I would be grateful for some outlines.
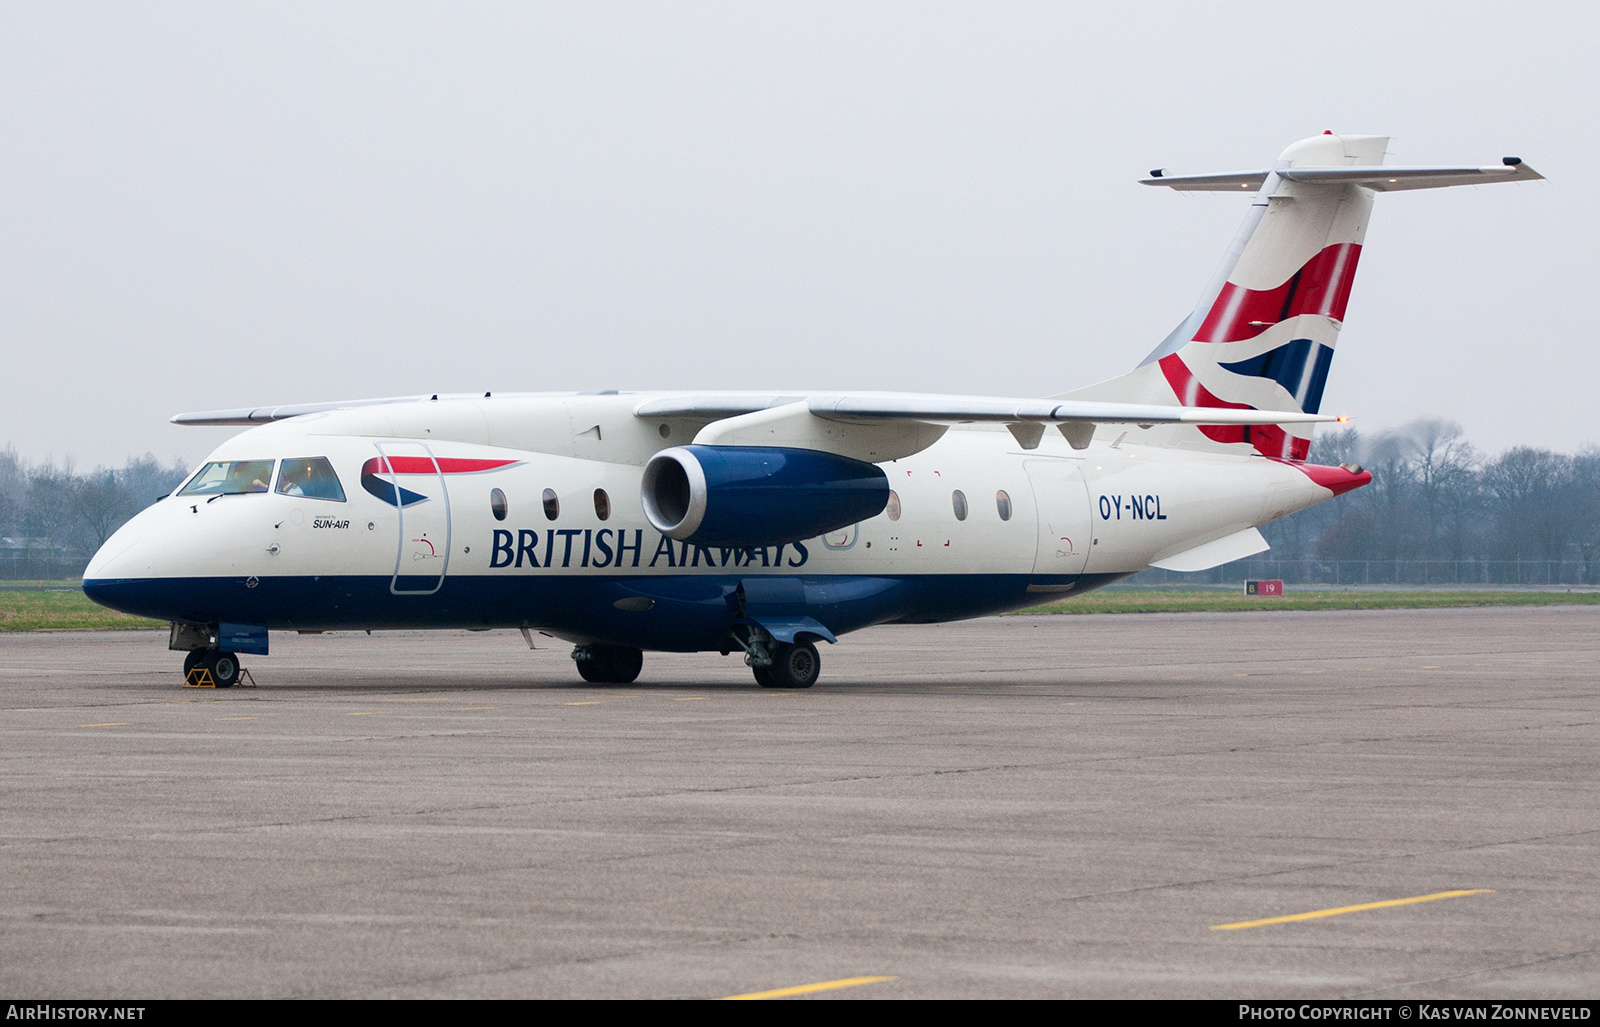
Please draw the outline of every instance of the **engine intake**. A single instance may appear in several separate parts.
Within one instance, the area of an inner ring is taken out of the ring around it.
[[[642,485],[642,504],[650,524],[669,538],[694,544],[745,547],[801,541],[875,516],[886,507],[890,490],[885,472],[873,464],[829,453],[793,448],[689,445],[658,451],[645,466]]]

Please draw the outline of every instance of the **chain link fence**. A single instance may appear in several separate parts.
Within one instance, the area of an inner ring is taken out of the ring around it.
[[[1281,579],[1288,585],[1371,585],[1466,586],[1502,587],[1517,586],[1600,585],[1600,565],[1577,560],[1290,560],[1253,558],[1198,572],[1179,572],[1151,569],[1126,580],[1126,584],[1234,584],[1248,580]]]
[[[35,580],[58,581],[80,578],[88,562],[88,556],[47,556],[34,553],[21,553],[0,551],[0,580]]]

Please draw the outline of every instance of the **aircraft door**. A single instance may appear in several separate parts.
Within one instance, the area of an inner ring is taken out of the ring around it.
[[[391,584],[391,592],[396,595],[432,595],[442,586],[448,563],[451,531],[448,494],[443,473],[429,447],[419,441],[383,441],[375,444],[380,456],[376,477],[392,486],[392,499],[398,514],[398,546],[395,572]]]
[[[1087,487],[1077,461],[1061,459],[1031,459],[1023,462],[1034,493],[1037,515],[1038,547],[1033,571],[1035,575],[1078,575],[1084,570],[1093,541],[1091,511]]]

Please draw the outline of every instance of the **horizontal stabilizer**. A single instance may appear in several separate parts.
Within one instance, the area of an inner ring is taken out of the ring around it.
[[[1192,175],[1168,175],[1161,171],[1154,172],[1151,177],[1140,179],[1140,185],[1163,186],[1180,191],[1227,191],[1258,190],[1263,184],[1269,172],[1264,170]]]
[[[1375,166],[1353,167],[1296,167],[1281,169],[1276,173],[1284,180],[1309,184],[1356,184],[1381,192],[1486,184],[1501,182],[1542,180],[1543,176],[1517,158],[1506,158],[1500,165],[1449,167],[1395,167]],[[1181,191],[1227,191],[1260,190],[1270,172],[1265,170],[1215,174],[1189,175],[1156,174],[1140,180],[1141,184],[1166,187]]]

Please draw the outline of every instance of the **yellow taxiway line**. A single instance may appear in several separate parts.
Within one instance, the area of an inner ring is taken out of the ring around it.
[[[1494,893],[1494,889],[1465,889],[1440,892],[1417,896],[1326,909],[1270,918],[1211,926],[1210,930],[1236,930],[1329,917],[1364,911],[1423,903],[1465,896]]]
[[[801,985],[764,991],[724,996],[724,1000],[758,1000],[788,997],[896,980],[894,976],[862,976],[856,977]]]

